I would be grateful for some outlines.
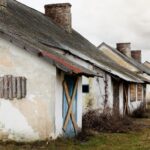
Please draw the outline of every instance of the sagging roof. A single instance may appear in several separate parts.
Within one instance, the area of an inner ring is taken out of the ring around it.
[[[62,55],[54,51],[53,47],[58,49],[62,49],[80,57],[98,67],[115,75],[119,76],[119,77],[128,81],[138,82],[142,82],[141,78],[138,77],[127,70],[126,71],[121,67],[109,59],[104,55],[100,53],[97,48],[73,29],[71,33],[68,33],[61,28],[55,24],[53,22],[50,18],[46,17],[45,15],[14,0],[7,0],[7,7],[5,11],[1,11],[0,16],[0,32],[1,36],[7,37],[11,42],[17,41],[22,44],[23,48],[31,52],[35,51],[37,53],[49,59],[55,66],[64,71],[71,72],[77,74],[83,74],[94,77],[95,73],[81,66],[76,63],[74,63],[66,58],[65,55]],[[102,64],[101,66],[92,61],[93,60]]]
[[[98,45],[98,49],[99,49],[103,46],[105,46],[109,48],[115,53],[125,60],[127,62],[140,70],[141,73],[145,73],[149,75],[150,75],[150,70],[146,69],[148,68],[143,65],[143,64],[136,61],[131,57],[132,58],[130,58],[123,54],[121,52],[107,44],[103,42],[102,45],[101,43],[99,47]]]
[[[143,64],[146,68],[147,66],[147,69],[150,69],[150,62],[149,61],[145,61]]]
[[[144,76],[141,75],[143,74],[138,74],[129,70],[130,69],[126,69],[125,67],[120,66],[111,59],[105,54],[101,51],[98,52],[102,55],[104,55],[102,56],[106,58],[105,59],[109,60],[111,63],[110,65],[112,68],[114,64],[117,64],[116,65],[116,67],[118,70],[126,75],[127,75],[131,78],[139,82],[142,81],[147,82],[145,83],[150,83],[150,80]],[[132,81],[127,79],[126,79],[128,81]],[[111,64],[112,64],[113,64],[112,66]]]
[[[57,32],[63,31],[55,25],[46,17],[41,13],[30,8],[16,1],[12,0],[7,0],[7,9],[3,10],[0,10],[0,36],[5,38],[11,42],[16,43],[22,46],[25,50],[36,53],[38,55],[46,57],[44,58],[49,58],[49,61],[58,68],[70,74],[75,74],[89,76],[95,76],[95,75],[99,76],[94,72],[69,60],[64,56],[57,53],[48,48],[42,44],[41,44],[44,40],[55,45],[57,40],[53,39],[54,36],[57,36]],[[47,31],[49,34],[48,38],[47,36]]]

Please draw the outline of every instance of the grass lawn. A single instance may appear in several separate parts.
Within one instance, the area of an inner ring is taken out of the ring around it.
[[[40,143],[35,143],[30,145],[28,144],[22,144],[24,145],[9,143],[11,144],[1,144],[0,146],[0,150],[45,150],[150,150],[150,127],[148,126],[148,127],[143,129],[143,130],[137,132],[133,132],[126,134],[118,134],[116,133],[112,134],[105,133],[97,134],[91,137],[89,137],[89,140],[84,142],[73,139],[59,139],[54,142],[48,143],[44,142]],[[145,124],[144,125],[150,125],[150,119],[141,119],[137,121]]]

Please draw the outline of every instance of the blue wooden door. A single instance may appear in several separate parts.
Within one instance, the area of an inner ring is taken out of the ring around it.
[[[77,78],[75,77],[66,75],[65,77],[65,81],[67,84],[67,85],[69,92],[69,96],[72,97],[73,92],[74,88]],[[69,122],[68,122],[66,130],[64,131],[65,135],[66,136],[71,137],[75,136],[76,133],[72,122],[71,117],[69,118]],[[68,105],[65,92],[63,92],[63,109],[62,107],[63,113],[63,122],[64,124],[65,120],[69,106],[68,108]],[[74,101],[73,99],[72,111],[75,118],[75,121],[77,121],[77,91],[76,93]]]

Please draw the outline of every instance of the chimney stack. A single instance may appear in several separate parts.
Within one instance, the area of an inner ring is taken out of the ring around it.
[[[131,43],[117,43],[116,45],[117,47],[115,48],[123,54],[129,57],[131,57]]]
[[[133,59],[134,59],[138,62],[141,63],[141,50],[134,50],[136,51],[131,51],[131,55]]]
[[[7,5],[7,4],[6,0],[0,0],[0,10],[3,10]]]
[[[71,4],[69,3],[60,3],[58,4],[53,4],[45,5],[45,15],[51,18],[53,21],[55,23],[61,27],[69,33],[73,32],[72,31],[72,23],[71,8]]]

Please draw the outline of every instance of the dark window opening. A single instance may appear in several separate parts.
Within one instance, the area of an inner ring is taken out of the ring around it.
[[[82,92],[85,93],[89,93],[89,85],[88,84],[86,85],[82,85]]]

